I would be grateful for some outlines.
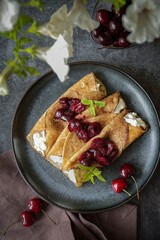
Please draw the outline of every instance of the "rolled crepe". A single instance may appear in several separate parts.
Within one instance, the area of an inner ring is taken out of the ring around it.
[[[78,160],[81,154],[89,150],[91,146],[91,142],[96,138],[105,138],[112,141],[117,149],[118,150],[118,154],[116,156],[113,160],[114,161],[120,156],[123,151],[127,147],[145,132],[147,131],[148,127],[148,125],[142,120],[144,124],[143,126],[139,124],[137,124],[137,126],[130,125],[133,123],[128,123],[125,118],[125,117],[129,112],[125,109],[117,116],[104,127],[100,134],[96,136],[90,140],[76,153],[63,165],[63,170],[67,170],[68,171],[71,169],[78,168],[78,164],[79,162]],[[99,167],[105,167],[94,161],[93,160],[92,166]]]
[[[51,105],[49,109],[45,112],[35,125],[30,132],[27,137],[27,139],[34,150],[38,152],[41,155],[45,157],[49,152],[56,141],[58,137],[64,129],[68,124],[68,123],[61,120],[54,119],[54,115],[57,109],[62,107],[60,103],[59,104],[59,99],[63,97],[83,99],[84,98],[88,98],[94,100],[99,100],[103,99],[106,95],[106,90],[103,84],[95,77],[94,73],[90,73],[84,77],[67,90],[55,103]]]

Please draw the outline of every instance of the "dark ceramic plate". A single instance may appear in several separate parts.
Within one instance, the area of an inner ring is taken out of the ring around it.
[[[136,192],[136,187],[132,180],[128,180],[129,186],[128,191],[133,195],[130,198],[126,193],[116,194],[112,189],[112,181],[116,178],[120,176],[120,166],[126,163],[132,163],[136,169],[135,177],[140,191],[151,177],[157,165],[158,160],[160,140],[159,123],[158,117],[155,109],[149,97],[143,89],[128,75],[120,70],[104,64],[90,62],[70,63],[70,73],[69,78],[66,82],[62,84],[54,73],[50,72],[43,76],[30,87],[22,99],[16,111],[13,123],[12,136],[13,149],[18,168],[26,181],[43,199],[62,208],[72,211],[83,212],[91,212],[107,210],[121,205],[125,203],[135,196]],[[95,185],[89,182],[85,183],[82,187],[76,188],[72,182],[67,179],[67,177],[49,163],[32,149],[26,139],[27,135],[37,121],[49,106],[65,91],[72,85],[84,76],[92,71],[105,85],[109,95],[119,90],[125,99],[129,108],[138,113],[149,123],[150,127],[148,131],[126,149],[119,159],[109,167],[103,168],[102,175],[106,178],[106,183],[102,182],[97,179],[95,181]]]

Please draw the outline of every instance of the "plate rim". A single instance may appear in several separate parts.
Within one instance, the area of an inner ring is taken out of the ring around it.
[[[13,135],[14,131],[14,127],[17,114],[22,104],[24,99],[28,93],[32,88],[35,85],[43,78],[53,72],[52,70],[51,70],[41,76],[30,85],[21,98],[19,102],[15,111],[12,123],[11,138],[12,149],[15,163],[18,170],[20,174],[28,186],[41,198],[45,201],[55,206],[64,210],[76,213],[84,213],[90,214],[103,212],[112,210],[121,206],[127,203],[133,199],[136,195],[136,193],[130,197],[120,203],[108,208],[101,209],[95,210],[79,210],[67,208],[57,204],[47,199],[43,196],[36,190],[25,176],[24,177],[23,171],[20,166],[17,159],[14,144],[14,139]],[[90,64],[103,66],[117,71],[123,74],[133,81],[144,93],[147,97],[155,113],[155,114],[159,128],[159,137],[160,135],[160,121],[156,108],[147,92],[143,88],[135,79],[123,70],[119,69],[120,68],[105,63],[90,61],[77,61],[79,62],[74,62],[68,63],[70,67],[71,66],[85,64]],[[157,154],[157,158],[154,167],[151,172],[150,176],[148,177],[146,181],[141,187],[138,192],[140,192],[144,189],[151,179],[157,167],[159,161],[160,155],[160,149],[159,147]]]

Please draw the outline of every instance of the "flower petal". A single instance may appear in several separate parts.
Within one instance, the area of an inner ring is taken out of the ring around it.
[[[2,72],[0,75],[0,95],[4,96],[8,94],[9,93],[7,85],[7,81],[10,76],[13,72],[13,67],[11,66],[7,66]]]
[[[38,32],[42,34],[50,37],[54,39],[57,39],[59,35],[64,33],[64,30],[69,28],[69,26],[67,20],[67,5],[65,4],[54,13],[51,17],[49,22],[48,23],[41,26],[37,29]]]
[[[122,18],[123,25],[127,31],[131,32],[128,36],[127,38],[129,42],[135,42],[139,44],[146,42],[150,42],[154,41],[155,38],[159,38],[160,36],[160,2],[159,2],[155,0],[149,1],[151,0],[144,0],[138,1],[140,0],[135,0],[132,4],[127,7],[126,13]]]
[[[91,18],[86,8],[86,6],[83,2],[82,0],[74,0],[74,3],[72,8],[68,15],[68,20],[70,23],[71,24],[76,27],[77,26],[83,30],[87,30],[89,32],[93,30],[99,26],[99,22],[96,21]]]
[[[6,0],[1,0],[0,3],[0,32],[4,32],[12,30],[15,23],[17,22],[18,18],[19,11],[20,7],[18,2],[13,0],[14,1]]]
[[[72,45],[73,41],[73,29],[71,28],[67,31],[65,30],[63,35],[60,34],[57,40],[53,46],[51,48],[47,49],[42,48],[44,49],[39,48],[36,53],[36,56],[45,61],[51,66],[53,70],[57,75],[61,82],[64,82],[68,77],[69,70],[69,66],[67,64],[68,59],[71,57],[73,57],[73,49]]]

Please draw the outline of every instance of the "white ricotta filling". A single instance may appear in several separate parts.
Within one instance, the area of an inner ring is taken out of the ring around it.
[[[119,114],[122,110],[126,108],[126,104],[124,100],[120,97],[119,100],[118,104],[115,110],[114,109],[114,113]]]
[[[52,155],[50,155],[46,158],[51,162],[52,162],[54,166],[55,166],[59,169],[61,170],[62,164],[63,162],[63,158],[58,156]]]
[[[68,176],[68,177],[72,182],[76,184],[77,182],[75,176],[75,171],[76,170],[72,169],[68,171],[63,171],[64,174]]]
[[[96,83],[96,85],[95,90],[97,91],[101,90],[100,89],[101,84],[100,83]]]
[[[48,160],[53,163],[53,165],[57,167],[57,168],[61,170],[63,161],[63,157],[55,156],[56,155],[51,155],[47,157]],[[63,170],[63,172],[72,182],[76,184],[77,182],[75,176],[75,171],[76,170],[72,169],[68,171]]]
[[[43,131],[39,133],[38,132],[34,134],[33,135],[31,140],[33,147],[36,151],[40,153],[44,156],[47,148],[45,135],[45,131]]]
[[[141,126],[144,130],[146,127],[146,123],[137,115],[138,114],[134,112],[131,112],[127,113],[124,117],[125,121],[130,124],[136,127],[137,126]]]

